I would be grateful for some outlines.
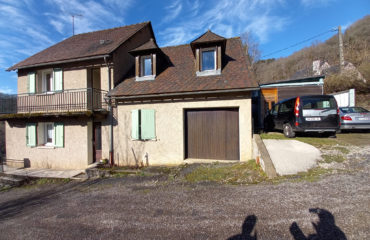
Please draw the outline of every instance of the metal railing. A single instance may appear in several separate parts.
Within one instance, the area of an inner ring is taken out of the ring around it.
[[[31,94],[5,95],[0,97],[0,114],[34,113],[50,113],[69,112],[106,110],[107,108],[107,104],[104,98],[106,97],[107,91],[97,89],[87,88],[85,89],[79,89],[67,90],[55,92],[51,92]]]

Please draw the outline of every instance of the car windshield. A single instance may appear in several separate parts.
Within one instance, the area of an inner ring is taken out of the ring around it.
[[[316,98],[312,98],[302,99],[302,103],[303,109],[331,109],[336,108],[336,103],[334,98],[322,98],[318,97]]]
[[[369,111],[361,107],[344,107],[339,109],[344,113],[365,113],[369,112]]]

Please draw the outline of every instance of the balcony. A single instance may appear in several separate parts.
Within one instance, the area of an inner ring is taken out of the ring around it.
[[[107,103],[104,99],[108,91],[89,88],[81,89],[65,90],[60,92],[51,92],[36,94],[30,94],[8,95],[0,97],[0,119],[23,117],[27,116],[60,115],[74,115],[99,112],[102,113],[107,113]]]

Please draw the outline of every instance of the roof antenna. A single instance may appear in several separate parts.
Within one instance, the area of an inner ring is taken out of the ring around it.
[[[72,23],[73,37],[75,35],[74,26],[74,21],[75,17],[83,17],[83,15],[81,14],[71,14],[72,18]]]

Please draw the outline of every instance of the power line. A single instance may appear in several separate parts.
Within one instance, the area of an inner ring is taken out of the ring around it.
[[[263,58],[280,52],[284,51],[293,47],[295,47],[301,44],[312,40],[326,34],[330,32],[333,32],[338,31],[338,28],[333,28],[331,29],[326,31],[309,38],[299,42],[292,45],[276,51],[270,53],[263,56],[261,57]]]

